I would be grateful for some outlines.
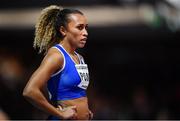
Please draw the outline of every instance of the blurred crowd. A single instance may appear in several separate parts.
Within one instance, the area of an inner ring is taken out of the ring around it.
[[[5,49],[1,49],[0,52],[0,119],[8,119],[12,120],[23,119],[41,119],[45,118],[45,114],[32,106],[26,101],[22,95],[22,92],[26,84],[31,73],[32,73],[30,69],[27,69],[27,66],[25,66],[21,59],[20,55],[16,53],[12,52],[9,51]]]

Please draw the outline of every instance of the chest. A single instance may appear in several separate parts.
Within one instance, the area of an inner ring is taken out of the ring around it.
[[[59,86],[66,88],[70,88],[77,87],[84,89],[88,89],[87,88],[89,84],[89,73],[87,64],[80,64],[66,63],[66,65],[62,73],[61,73]]]

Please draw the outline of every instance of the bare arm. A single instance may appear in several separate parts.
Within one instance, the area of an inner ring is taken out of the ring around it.
[[[61,54],[60,55],[56,49],[52,49],[52,47],[44,58],[40,66],[39,67],[33,74],[29,80],[23,92],[23,96],[31,103],[36,107],[48,113],[49,114],[56,116],[60,118],[67,118],[65,114],[64,116],[64,112],[60,111],[48,102],[47,98],[44,92],[45,92],[47,83],[47,81],[51,78],[49,77],[59,69],[62,68],[63,62],[63,57]],[[72,114],[72,111],[71,112]]]

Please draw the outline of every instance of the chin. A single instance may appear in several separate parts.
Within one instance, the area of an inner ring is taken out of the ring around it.
[[[79,43],[78,48],[82,48],[86,45],[84,44],[80,44]]]

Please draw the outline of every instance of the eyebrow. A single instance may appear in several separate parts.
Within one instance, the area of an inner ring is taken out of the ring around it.
[[[79,25],[83,25],[88,26],[88,24],[77,24]]]

